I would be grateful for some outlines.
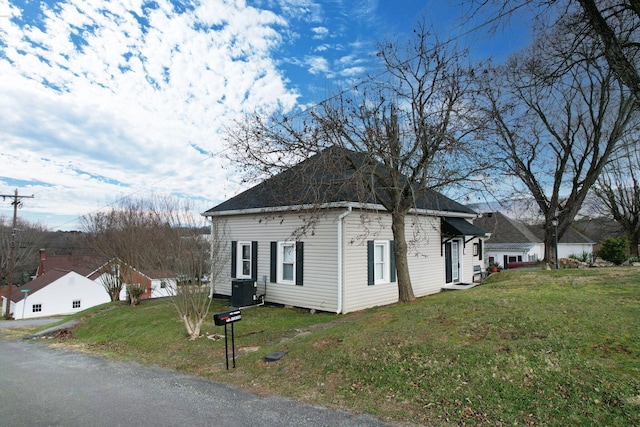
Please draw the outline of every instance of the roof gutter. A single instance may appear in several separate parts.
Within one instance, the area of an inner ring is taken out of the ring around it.
[[[338,218],[337,242],[338,258],[338,301],[336,313],[341,315],[343,308],[343,221],[345,217],[349,215],[352,211],[352,207],[350,205],[347,211],[343,212]]]
[[[260,214],[280,212],[286,212],[337,208],[358,209],[380,211],[387,211],[382,204],[350,202],[332,202],[321,204],[305,204],[285,206],[267,207],[240,209],[210,212],[205,212],[200,215],[207,217],[229,216],[245,214]],[[476,212],[470,213],[441,210],[420,209],[414,208],[409,210],[409,214],[415,214],[431,216],[440,216],[464,218],[475,218],[479,215]]]

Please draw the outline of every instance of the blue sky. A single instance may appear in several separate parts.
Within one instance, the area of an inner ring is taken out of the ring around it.
[[[339,89],[356,84],[366,73],[379,71],[375,62],[375,44],[389,38],[408,39],[421,18],[443,39],[461,36],[458,43],[471,47],[474,57],[504,59],[509,52],[526,44],[526,21],[492,34],[483,29],[467,33],[487,16],[481,16],[461,26],[467,11],[460,7],[461,0],[422,1],[206,0],[199,1],[143,0],[0,0],[0,194],[34,194],[34,199],[25,199],[19,216],[57,230],[79,229],[79,216],[96,211],[125,195],[173,194],[192,199],[195,208],[201,212],[241,191],[240,178],[219,154],[224,148],[221,136],[226,125],[250,111],[294,110],[322,100]],[[10,218],[13,210],[8,200],[0,201],[0,214]]]

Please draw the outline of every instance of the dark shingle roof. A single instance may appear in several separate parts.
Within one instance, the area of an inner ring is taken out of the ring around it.
[[[241,193],[234,197],[206,211],[204,215],[232,211],[255,209],[262,209],[305,205],[318,206],[330,203],[348,202],[346,203],[379,204],[373,192],[368,189],[362,181],[362,174],[355,174],[358,168],[367,168],[367,174],[378,188],[382,188],[382,180],[391,173],[383,164],[367,162],[364,155],[336,147],[332,147],[321,152]],[[474,211],[435,191],[417,186],[413,189],[415,200],[415,208],[427,210],[474,214]],[[375,176],[382,177],[378,180]]]
[[[499,212],[492,212],[488,213],[484,213],[481,218],[475,219],[473,223],[491,233],[491,237],[487,242],[492,244],[499,243],[538,243],[544,241],[544,229],[543,225],[529,225],[525,223],[511,219]],[[593,243],[587,236],[570,227],[560,239],[559,243]]]
[[[571,225],[564,234],[559,240],[559,243],[578,243],[591,244],[596,243],[587,236],[577,230]],[[530,225],[529,228],[534,235],[541,241],[545,240],[544,239],[544,227],[541,223],[537,225]]]

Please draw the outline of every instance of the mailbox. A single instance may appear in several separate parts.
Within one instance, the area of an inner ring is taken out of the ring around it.
[[[231,311],[214,314],[214,322],[216,326],[221,326],[241,320],[241,310],[233,310]]]

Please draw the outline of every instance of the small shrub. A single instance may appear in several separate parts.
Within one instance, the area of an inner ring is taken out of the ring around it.
[[[578,255],[574,254],[569,255],[569,257],[570,259],[574,259],[585,263],[590,261],[590,254],[587,252],[585,251],[581,253],[583,254]]]
[[[616,265],[620,265],[628,259],[628,252],[629,242],[626,236],[617,238],[615,237],[609,237],[602,242],[601,248],[598,252],[598,256],[604,260],[614,263]]]
[[[496,271],[500,271],[501,269],[500,264],[496,262],[490,262],[487,268],[488,273],[489,272]]]
[[[130,305],[134,306],[139,304],[140,298],[143,294],[145,290],[140,284],[127,284],[127,299]]]

